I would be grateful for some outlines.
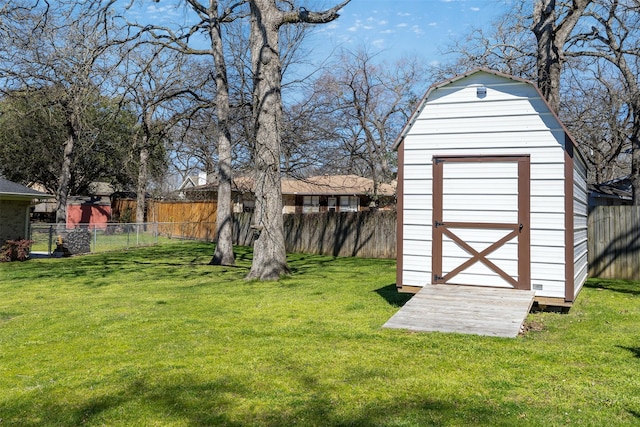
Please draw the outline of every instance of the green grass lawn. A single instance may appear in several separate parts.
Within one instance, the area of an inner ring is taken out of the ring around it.
[[[395,293],[395,261],[300,255],[290,255],[291,276],[274,283],[245,282],[251,255],[249,248],[237,248],[238,267],[208,267],[213,245],[189,242],[181,245],[155,246],[136,250],[62,259],[36,259],[21,263],[0,263],[0,426],[69,426],[92,425],[125,426],[422,426],[426,425],[459,426],[640,425],[640,283],[591,280],[568,314],[535,313],[527,319],[533,329],[524,336],[512,339],[380,329],[408,297]]]

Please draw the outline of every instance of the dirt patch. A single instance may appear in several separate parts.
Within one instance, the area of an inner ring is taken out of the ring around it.
[[[524,335],[530,332],[541,332],[545,330],[546,328],[544,323],[538,320],[530,319],[524,321],[524,323],[522,328],[521,335]]]

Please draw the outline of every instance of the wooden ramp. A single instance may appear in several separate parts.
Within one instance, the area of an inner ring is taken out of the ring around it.
[[[417,293],[392,317],[382,327],[405,329],[416,331],[430,331],[449,332],[514,338],[518,335],[534,301],[534,291],[519,290],[508,288],[496,288],[473,286],[446,285],[427,285]]]

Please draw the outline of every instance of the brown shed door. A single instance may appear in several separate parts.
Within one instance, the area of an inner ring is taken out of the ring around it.
[[[478,156],[470,157],[447,156],[433,158],[433,247],[432,259],[433,283],[455,284],[530,289],[530,161],[529,156]]]

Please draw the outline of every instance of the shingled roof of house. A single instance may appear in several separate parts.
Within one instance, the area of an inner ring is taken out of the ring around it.
[[[40,198],[44,198],[53,197],[51,195],[34,190],[26,186],[8,180],[4,178],[0,177],[0,196],[9,196],[19,198],[33,199]]]
[[[296,179],[290,178],[282,178],[281,185],[283,194],[314,195],[368,195],[373,194],[373,180],[355,175],[322,175],[305,178]],[[254,192],[254,182],[253,178],[247,177],[240,177],[233,180],[233,190]],[[389,184],[383,183],[379,185],[378,194],[384,196],[393,196],[396,190],[395,183]]]

